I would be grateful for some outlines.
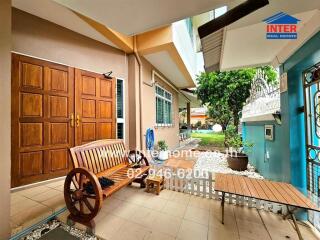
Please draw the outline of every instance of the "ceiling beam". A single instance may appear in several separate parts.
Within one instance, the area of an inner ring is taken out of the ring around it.
[[[243,3],[235,7],[228,11],[223,15],[215,19],[214,19],[203,25],[198,28],[198,32],[201,39],[211,34],[224,27],[229,25],[234,22],[240,19],[261,8],[269,4],[269,0],[248,0]]]
[[[133,37],[122,34],[96,21],[81,14],[77,12],[73,11],[73,12],[97,31],[109,40],[119,48],[125,52],[128,53],[132,53],[133,51]]]

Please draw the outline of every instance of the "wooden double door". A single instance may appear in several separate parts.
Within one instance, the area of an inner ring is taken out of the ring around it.
[[[116,137],[115,79],[105,79],[103,75],[20,55],[13,54],[12,59],[12,165],[12,187],[15,187],[66,175],[72,166],[68,148],[95,140]]]

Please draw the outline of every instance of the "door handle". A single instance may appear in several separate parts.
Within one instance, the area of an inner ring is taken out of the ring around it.
[[[71,127],[74,127],[75,126],[75,122],[74,115],[75,114],[71,113],[70,118],[70,123]]]
[[[76,119],[76,127],[79,127],[80,125],[80,118],[79,114],[77,114]]]

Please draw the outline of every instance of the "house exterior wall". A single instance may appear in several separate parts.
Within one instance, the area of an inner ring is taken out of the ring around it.
[[[127,55],[122,51],[91,39],[47,21],[19,10],[13,8],[13,51],[18,53],[59,63],[95,72],[103,73],[112,70],[115,77],[124,79],[125,83],[125,122],[125,135],[126,145],[131,148],[140,148],[140,108],[139,103],[140,99],[139,82],[139,66],[134,54]],[[166,127],[156,127],[155,86],[151,87],[146,84],[142,84],[142,91],[141,95],[142,105],[142,148],[145,149],[145,133],[148,128],[155,128],[155,143],[159,140],[166,140],[171,150],[179,146],[179,140],[178,93],[171,87],[159,78],[155,77],[158,84],[173,94],[173,125]],[[142,57],[142,78],[144,82],[151,82],[152,76],[152,70],[156,70],[149,62]],[[158,70],[157,72],[162,75]]]
[[[179,118],[178,93],[171,87],[161,79],[159,77],[155,76],[156,85],[157,84],[172,94],[173,100],[172,110],[173,118],[173,122],[172,126],[158,127],[156,125],[156,100],[155,85],[152,87],[144,83],[142,85],[142,117],[143,149],[146,149],[145,144],[144,134],[148,128],[153,128],[155,135],[155,144],[160,140],[165,140],[171,150],[179,146]],[[146,60],[142,58],[143,72],[142,76],[143,82],[151,83],[152,77],[152,70],[154,70],[161,74],[157,69],[156,69]]]
[[[127,56],[124,52],[86,37],[62,27],[19,10],[13,8],[12,29],[12,50],[21,54],[28,55],[37,58],[39,58],[94,72],[102,73],[112,70],[114,77],[123,79],[125,87],[125,116],[129,116],[128,100],[128,60]],[[125,117],[125,140],[127,146],[129,143],[129,118]]]
[[[1,24],[0,33],[0,104],[1,119],[0,130],[0,150],[1,154],[0,167],[0,187],[1,191],[0,204],[0,239],[7,239],[10,235],[10,191],[11,155],[11,114],[11,52],[11,0],[2,0],[0,3],[0,20]]]

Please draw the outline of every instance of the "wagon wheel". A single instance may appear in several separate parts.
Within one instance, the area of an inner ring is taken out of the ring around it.
[[[103,198],[101,186],[96,176],[85,168],[76,168],[69,172],[66,178],[64,186],[64,196],[67,208],[70,212],[71,217],[75,220],[79,222],[90,222],[98,213],[102,205]],[[85,184],[91,183],[93,188],[93,193],[88,193],[85,188]]]
[[[144,154],[139,151],[135,150],[131,150],[128,155],[128,160],[130,164],[137,164],[149,166],[148,160],[147,159],[144,155]]]

